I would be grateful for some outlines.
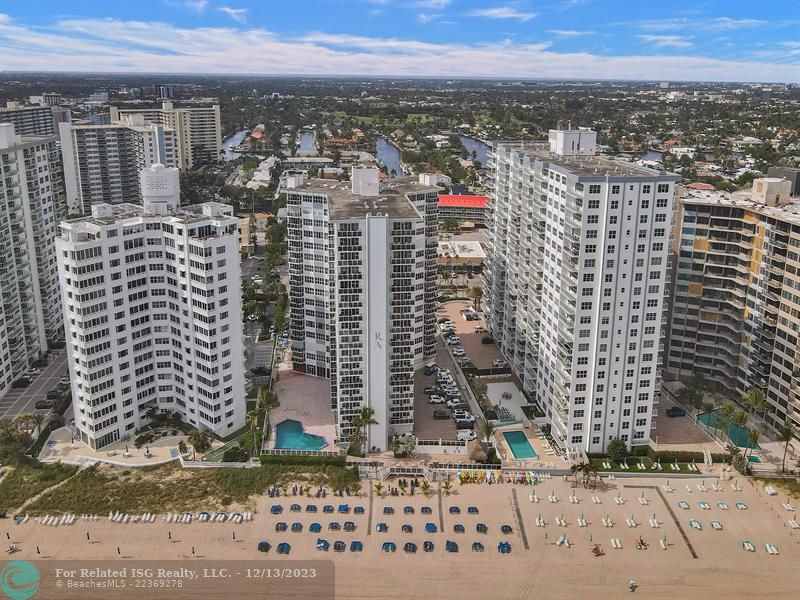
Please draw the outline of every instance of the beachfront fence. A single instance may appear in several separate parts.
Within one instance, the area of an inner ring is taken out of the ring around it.
[[[426,440],[418,439],[416,442],[416,448],[415,450],[417,454],[433,454],[437,455],[441,454],[468,455],[467,442],[463,440],[445,440],[440,438],[436,440]]]
[[[346,455],[346,448],[340,448],[334,451],[318,450],[307,450],[285,449],[276,449],[262,449],[261,455],[299,456],[315,456],[338,457]]]

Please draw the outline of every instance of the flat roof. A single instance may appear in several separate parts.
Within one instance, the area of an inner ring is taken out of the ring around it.
[[[96,217],[91,214],[62,221],[62,223],[77,227],[84,225],[109,226],[130,219],[141,218],[145,219],[150,218],[157,220],[173,219],[187,224],[207,220],[237,219],[232,213],[231,205],[215,202],[207,202],[205,203],[181,207],[175,212],[164,214],[158,214],[146,212],[143,205],[130,203],[122,203],[109,205],[112,213],[106,217]],[[208,208],[212,214],[204,214],[204,208]],[[230,209],[232,214],[225,214],[225,209]]]
[[[387,215],[391,218],[421,218],[420,214],[408,198],[408,194],[430,192],[439,192],[437,187],[420,184],[416,177],[404,177],[387,180],[380,183],[380,192],[376,197],[353,194],[350,183],[327,179],[313,178],[294,188],[286,189],[287,193],[297,192],[327,196],[331,219],[343,219],[360,218],[370,214],[374,216]]]
[[[753,201],[750,189],[733,192],[688,190],[686,194],[680,198],[683,204],[696,204],[732,207],[746,209],[768,217],[777,219],[791,224],[800,226],[800,197],[795,197],[787,204],[771,207]]]
[[[438,241],[438,256],[441,257],[448,255],[460,258],[477,258],[484,259],[486,256],[485,251],[479,241]]]
[[[466,195],[457,195],[439,194],[439,207],[446,207],[469,208],[487,208],[487,205],[490,199],[488,196]]]
[[[642,177],[653,178],[658,177],[666,179],[680,180],[681,176],[677,174],[653,169],[622,160],[610,158],[603,155],[589,155],[573,156],[561,155],[551,152],[549,142],[496,141],[492,143],[492,147],[500,147],[518,152],[547,163],[560,166],[579,177]]]

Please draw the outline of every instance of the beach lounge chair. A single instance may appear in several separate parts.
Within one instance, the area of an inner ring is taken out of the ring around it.
[[[659,541],[660,547],[661,545],[662,550],[667,550],[667,544],[665,538],[660,538]]]
[[[346,521],[345,523],[344,521],[343,527],[344,531],[351,532],[356,530],[356,525],[354,522],[350,521]]]
[[[488,527],[483,523],[478,523],[476,526],[476,530],[478,533],[485,534],[488,532]]]
[[[601,504],[601,500],[600,497],[595,495],[591,497],[594,504]]]
[[[291,532],[296,533],[301,533],[303,530],[303,524],[298,522],[296,522],[291,525]]]
[[[537,515],[536,521],[537,527],[545,527],[545,522],[542,516],[540,514],[538,517]]]
[[[276,532],[285,532],[287,529],[287,524],[284,522],[280,522],[276,523],[275,528]]]
[[[427,515],[428,515],[432,514],[432,510],[431,507],[427,506],[423,506],[422,508],[421,506],[421,513]]]
[[[321,524],[316,522],[313,522],[309,527],[309,531],[312,533],[319,533],[321,530]]]
[[[475,552],[484,552],[484,547],[482,543],[477,541],[472,543],[472,551]]]
[[[469,506],[468,509],[468,514],[479,514],[479,510],[477,506]]]
[[[340,504],[338,507],[338,513],[341,514],[349,514],[350,510],[350,508],[348,504]]]
[[[680,501],[678,504],[678,505],[681,509],[688,510],[690,507],[687,501]]]
[[[437,526],[433,523],[432,522],[428,522],[425,526],[425,531],[428,533],[436,533],[437,529]]]
[[[392,542],[385,542],[382,544],[382,548],[383,552],[392,553],[396,552],[396,545]]]
[[[746,504],[742,502],[737,502],[736,504],[736,508],[740,510],[745,510],[748,508],[747,504]]]
[[[511,553],[511,546],[509,542],[505,541],[504,542],[500,542],[498,545],[498,552],[502,554],[507,554]]]
[[[380,533],[384,533],[388,532],[388,527],[386,523],[378,523],[376,527],[376,531]]]
[[[417,545],[411,542],[406,542],[403,548],[404,552],[409,553],[416,553],[417,551]]]
[[[313,504],[308,504],[310,505],[306,505],[305,511],[308,513],[316,513],[317,511],[317,506]]]
[[[425,541],[423,544],[423,550],[426,552],[432,552],[434,549],[434,544],[430,541]]]
[[[742,542],[742,546],[745,551],[753,552],[757,551],[753,543],[748,540],[746,540]]]
[[[393,507],[389,506],[385,506],[383,509],[383,514],[386,515],[393,515],[394,513],[395,512]]]
[[[458,551],[458,546],[455,541],[451,541],[447,540],[445,548],[447,552],[457,553]]]
[[[619,505],[623,505],[624,503],[624,499],[620,496],[615,496],[614,499],[616,504]]]
[[[350,545],[350,552],[359,552],[363,551],[363,546],[362,542],[358,541],[352,541]]]
[[[778,547],[773,544],[772,544],[767,543],[765,545],[766,550],[770,556],[777,556],[779,553],[777,548]]]
[[[295,503],[290,506],[290,511],[293,512],[301,512],[301,510],[302,510],[300,505]]]
[[[768,496],[772,496],[778,494],[777,490],[772,486],[770,485],[765,485],[765,490]]]
[[[324,505],[323,508],[323,513],[328,514],[333,514],[334,512],[334,507],[331,505]]]
[[[720,522],[716,520],[711,520],[710,523],[712,529],[717,530],[722,530],[722,526]]]
[[[501,531],[502,533],[507,535],[512,534],[513,530],[511,526],[507,524],[503,524],[502,526],[501,524]]]
[[[654,517],[649,519],[649,523],[652,529],[653,528],[660,528],[660,524],[658,520]]]
[[[275,515],[282,514],[283,510],[283,506],[278,504],[271,506],[270,511],[271,514]]]
[[[413,514],[416,512],[415,511],[414,507],[410,506],[405,506],[403,510],[404,512],[404,514]]]
[[[794,512],[795,510],[795,508],[791,505],[788,503],[783,503],[782,505],[784,509],[790,512]]]
[[[582,528],[587,526],[588,524],[586,520],[584,518],[582,514],[577,520],[578,525]]]
[[[401,528],[402,533],[406,533],[409,534],[413,533],[413,526],[409,524],[403,524]]]
[[[616,549],[622,549],[622,545],[620,540],[618,539],[620,538],[611,538],[611,543],[613,548]]]
[[[717,502],[718,507],[722,510],[728,510],[728,504],[725,502],[720,500],[720,501]]]
[[[461,524],[455,524],[453,528],[455,533],[465,533],[465,529],[463,525]]]
[[[329,524],[328,529],[331,531],[339,531],[341,530],[341,526],[338,522],[334,521],[330,523]]]
[[[449,509],[449,513],[452,514],[460,514],[460,508],[456,506],[451,506]]]
[[[639,497],[639,499],[640,505],[648,505],[648,500],[643,496]]]
[[[800,523],[792,519],[793,520],[788,520],[787,523],[790,527],[792,529],[800,529]]]
[[[333,545],[333,548],[334,552],[343,552],[346,550],[346,546],[345,542],[341,541],[335,541]]]
[[[689,522],[690,527],[691,527],[698,530],[702,530],[702,525],[698,520],[694,519],[690,519]]]
[[[290,544],[284,542],[279,544],[277,548],[277,552],[280,554],[289,554],[291,550],[291,548]]]
[[[699,505],[702,510],[710,510],[711,507],[710,507],[709,503],[705,501],[701,501],[700,503],[699,501]]]
[[[317,550],[323,551],[327,552],[329,550],[330,546],[329,542],[327,540],[320,538],[318,538],[315,546]]]
[[[626,522],[630,528],[634,528],[637,527],[637,524],[635,520],[631,517],[627,518],[626,517]]]
[[[260,541],[257,546],[257,550],[260,552],[266,553],[270,551],[271,547],[271,545],[266,541]]]
[[[356,506],[353,511],[354,513],[360,515],[365,513],[365,511],[364,507],[360,506]]]

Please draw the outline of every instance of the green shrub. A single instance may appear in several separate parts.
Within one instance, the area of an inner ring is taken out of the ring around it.
[[[137,449],[145,445],[151,443],[155,439],[155,435],[150,432],[146,432],[137,436],[134,441],[134,444]]]
[[[262,465],[306,465],[329,466],[334,466],[345,467],[346,460],[344,456],[328,456],[306,455],[260,455],[260,461]]]
[[[240,446],[234,446],[225,450],[224,454],[223,452],[222,462],[249,462],[249,452],[244,448]]]
[[[628,453],[627,446],[625,442],[620,438],[616,437],[610,441],[607,447],[607,454],[610,459],[615,462],[621,462]]]

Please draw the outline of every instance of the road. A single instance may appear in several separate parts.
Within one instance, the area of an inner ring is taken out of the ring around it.
[[[46,399],[47,392],[56,387],[60,378],[67,375],[66,356],[66,349],[54,354],[49,365],[41,370],[42,371],[27,388],[12,388],[0,401],[0,417],[11,418],[21,414],[34,412],[37,401]]]

